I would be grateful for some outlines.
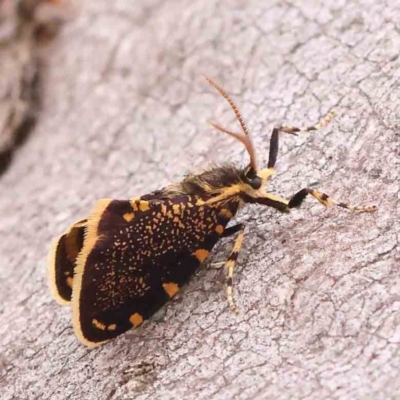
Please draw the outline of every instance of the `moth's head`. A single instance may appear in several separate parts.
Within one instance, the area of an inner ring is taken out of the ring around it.
[[[223,132],[233,137],[239,141],[245,146],[250,158],[250,162],[248,166],[241,171],[240,176],[241,183],[240,186],[240,193],[252,197],[257,197],[262,196],[265,192],[265,187],[269,179],[274,173],[274,168],[269,168],[259,169],[257,163],[255,150],[248,130],[245,124],[242,116],[234,102],[232,100],[222,88],[209,78],[205,77],[208,82],[222,95],[229,104],[234,112],[237,119],[241,127],[243,134],[232,132],[214,123],[209,121],[212,126],[218,130]]]
[[[265,194],[265,188],[270,178],[274,173],[274,169],[267,168],[259,170],[255,169],[250,165],[241,171],[240,177],[241,181],[241,193],[251,197],[259,197]]]

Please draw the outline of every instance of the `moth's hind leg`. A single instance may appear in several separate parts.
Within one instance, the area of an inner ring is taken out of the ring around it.
[[[270,141],[270,150],[269,155],[268,168],[274,168],[277,158],[279,143],[279,132],[283,132],[295,135],[299,132],[303,132],[319,130],[326,126],[332,119],[334,115],[334,111],[332,109],[324,118],[320,120],[317,124],[306,127],[298,127],[286,125],[275,126],[273,129]]]
[[[225,229],[223,233],[221,234],[221,238],[225,238],[233,235],[243,229],[244,229],[242,224],[236,224],[238,225],[231,226]],[[226,264],[226,261],[221,262],[211,263],[212,268],[219,269],[224,265]]]
[[[238,224],[230,228],[227,228],[225,232],[225,236],[229,236],[238,232],[238,235],[236,239],[232,250],[225,264],[227,271],[227,282],[226,293],[228,302],[231,310],[236,312],[237,310],[233,297],[233,277],[234,269],[236,264],[240,249],[241,249],[244,235],[244,231],[245,227],[241,224]]]
[[[334,205],[353,211],[358,212],[372,212],[377,210],[377,206],[355,206],[346,204],[342,202],[338,202],[333,199],[324,193],[320,192],[316,189],[304,188],[292,196],[288,204],[288,209],[294,208],[300,206],[308,195],[310,195],[316,199],[322,204],[326,207]]]

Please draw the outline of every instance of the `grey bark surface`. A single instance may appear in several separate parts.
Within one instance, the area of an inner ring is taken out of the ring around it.
[[[37,119],[40,109],[40,99],[41,95],[40,84],[46,60],[46,44],[50,39],[55,37],[61,25],[68,17],[68,0],[60,3],[49,0],[1,0],[0,5],[0,175],[7,169],[11,162],[15,151],[26,141],[32,131]]]
[[[400,318],[399,227],[400,35],[400,8],[397,1],[235,1],[225,5],[216,1],[101,1],[83,2],[79,15],[65,27],[51,52],[45,83],[43,108],[34,135],[18,153],[13,164],[0,181],[0,398],[5,399],[382,399],[400,399]],[[285,216],[269,208],[249,205],[236,219],[246,224],[246,234],[235,277],[235,297],[240,313],[234,316],[227,306],[221,273],[210,267],[210,263],[224,260],[233,244],[229,239],[218,245],[209,261],[178,298],[140,328],[92,351],[78,343],[71,327],[71,309],[57,305],[50,296],[45,263],[51,240],[76,220],[87,215],[97,198],[131,198],[179,180],[185,172],[228,160],[242,165],[249,161],[243,148],[230,138],[212,130],[205,122],[208,118],[233,128],[237,126],[225,102],[202,81],[201,73],[216,79],[236,100],[252,132],[261,165],[267,162],[270,132],[276,123],[312,124],[334,106],[337,115],[332,123],[320,132],[282,136],[276,174],[268,190],[286,197],[310,185],[351,204],[378,205],[377,214],[355,214],[334,207],[326,210],[310,198],[303,207]]]

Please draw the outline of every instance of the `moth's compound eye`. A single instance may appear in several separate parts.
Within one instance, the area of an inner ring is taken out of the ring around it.
[[[251,167],[246,170],[244,175],[246,183],[248,183],[253,189],[257,189],[256,190],[260,188],[262,184],[262,181],[260,177],[258,176],[257,175],[253,168],[252,169]]]
[[[258,189],[260,188],[262,184],[262,179],[257,176],[254,177],[254,178],[248,181],[248,182],[252,188],[257,190]]]

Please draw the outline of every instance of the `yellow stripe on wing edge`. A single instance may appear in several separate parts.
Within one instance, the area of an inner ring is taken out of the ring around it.
[[[72,294],[72,301],[73,325],[75,333],[79,340],[85,345],[90,347],[94,347],[107,341],[97,342],[91,342],[85,337],[81,329],[80,318],[80,308],[79,308],[82,283],[82,279],[87,259],[94,247],[98,239],[98,233],[97,235],[98,226],[104,211],[112,201],[111,199],[102,199],[96,202],[95,206],[88,219],[84,242],[82,249],[77,258],[76,263]]]
[[[54,239],[52,242],[48,257],[47,267],[48,271],[48,277],[50,289],[51,293],[53,297],[59,304],[64,305],[69,305],[70,301],[66,300],[60,296],[57,286],[56,281],[56,271],[55,273],[56,267],[56,253],[59,241],[65,233],[64,234]]]
[[[70,300],[66,300],[62,297],[60,295],[57,287],[56,280],[55,266],[56,262],[56,253],[59,242],[62,237],[69,234],[73,228],[78,228],[82,227],[86,225],[86,218],[73,224],[69,227],[67,229],[63,234],[55,238],[52,242],[48,256],[47,266],[48,272],[48,277],[50,289],[52,295],[57,302],[62,305],[70,305],[71,301]]]

